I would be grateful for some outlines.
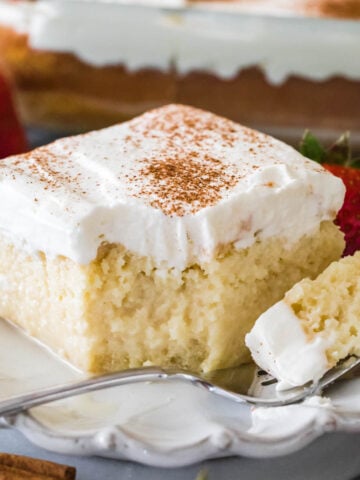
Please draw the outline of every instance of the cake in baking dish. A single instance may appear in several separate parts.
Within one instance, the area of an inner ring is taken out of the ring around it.
[[[360,99],[360,62],[353,61],[360,56],[360,9],[358,0],[234,0],[214,1],[160,0],[78,1],[48,0],[24,1],[0,0],[0,58],[12,76],[18,88],[20,109],[27,123],[71,131],[98,128],[133,117],[151,108],[170,103],[184,103],[209,110],[246,124],[298,141],[304,129],[309,128],[319,136],[333,138],[347,129],[353,131],[353,140],[360,143],[360,118],[358,114]]]
[[[310,381],[316,381],[323,376],[325,372],[350,355],[360,355],[360,252],[333,263],[314,280],[304,279],[287,292],[283,299],[272,307],[259,318],[246,338],[246,342],[252,353],[253,357],[258,364],[281,381],[280,387],[300,386]]]
[[[81,369],[96,372],[148,365],[174,365],[196,371],[205,371],[237,365],[250,359],[244,338],[258,316],[281,298],[290,287],[304,277],[314,277],[341,254],[344,246],[342,235],[332,221],[343,202],[344,186],[340,180],[280,141],[207,112],[180,105],[169,105],[122,124],[86,134],[62,139],[26,154],[7,158],[0,163],[0,272],[1,278],[0,315],[23,328]]]

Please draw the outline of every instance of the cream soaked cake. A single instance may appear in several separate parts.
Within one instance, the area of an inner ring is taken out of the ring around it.
[[[290,287],[304,277],[314,277],[342,254],[344,244],[342,235],[332,221],[343,202],[344,186],[340,180],[280,141],[207,112],[180,105],[170,105],[147,113],[128,122],[83,135],[62,139],[26,154],[10,157],[0,163],[1,288],[0,315],[20,326],[81,369],[96,372],[148,365],[174,365],[197,371],[205,371],[237,365],[251,358],[243,340],[258,316],[281,298]]]
[[[360,355],[360,332],[359,325],[360,303],[360,251],[352,257],[346,257],[338,262],[334,262],[314,280],[304,279],[287,292],[284,298],[259,317],[252,330],[246,337],[246,344],[250,349],[256,363],[280,380],[279,388],[284,388],[302,385],[310,381],[316,381],[341,360],[351,355]]]

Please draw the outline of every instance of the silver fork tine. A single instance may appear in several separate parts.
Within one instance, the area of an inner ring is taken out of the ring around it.
[[[340,378],[343,377],[350,372],[355,370],[355,369],[360,363],[360,357],[352,356],[342,361],[335,367],[331,370],[326,373],[319,381],[317,386],[317,390],[321,391],[323,389],[327,387]]]

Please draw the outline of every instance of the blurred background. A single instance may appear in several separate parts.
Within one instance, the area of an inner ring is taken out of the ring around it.
[[[304,130],[309,128],[321,139],[330,142],[346,130],[352,131],[352,143],[360,145],[360,0],[226,0],[218,1],[190,0],[0,0],[0,71],[11,85],[20,121],[29,131],[31,144],[36,145],[58,136],[99,128],[126,120],[147,110],[168,103],[184,103],[203,108],[272,134],[296,145]]]

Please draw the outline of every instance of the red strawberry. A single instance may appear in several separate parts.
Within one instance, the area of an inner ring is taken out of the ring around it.
[[[6,79],[0,74],[0,158],[2,158],[14,154],[26,151],[27,145],[24,132],[18,120],[12,100],[11,91]]]
[[[342,208],[339,212],[336,221],[345,235],[346,247],[343,255],[352,255],[355,251],[360,250],[360,171],[359,169],[333,164],[323,164],[323,166],[335,175],[342,179],[346,187],[346,192],[344,204]]]
[[[342,135],[338,141],[326,150],[315,137],[310,132],[305,132],[300,148],[301,153],[310,158],[319,162],[329,171],[342,179],[346,187],[346,193],[343,207],[339,212],[335,222],[345,234],[346,247],[343,256],[352,255],[355,251],[360,250],[360,178],[359,159],[352,159],[348,132]]]

